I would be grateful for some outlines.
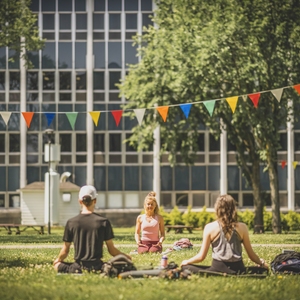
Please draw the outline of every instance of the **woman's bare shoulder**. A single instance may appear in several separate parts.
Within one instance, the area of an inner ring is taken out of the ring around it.
[[[141,214],[137,216],[137,221],[141,221],[144,214]]]
[[[215,230],[213,229],[219,228],[219,224],[218,221],[215,221],[211,222],[205,225],[205,229],[208,230]]]

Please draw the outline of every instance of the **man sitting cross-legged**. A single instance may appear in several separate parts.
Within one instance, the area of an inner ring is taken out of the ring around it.
[[[57,258],[53,264],[55,269],[60,273],[82,273],[82,270],[95,271],[100,271],[103,264],[102,258],[103,254],[103,243],[105,242],[109,253],[113,256],[120,254],[122,254],[131,259],[129,255],[123,253],[115,247],[113,242],[114,234],[109,220],[95,213],[94,212],[96,202],[97,194],[96,188],[90,185],[86,185],[81,188],[79,194],[79,202],[82,207],[81,213],[78,215],[68,220],[65,227],[63,239],[64,243],[62,248]],[[74,248],[75,252],[74,256],[75,262],[72,263],[64,262],[69,253],[70,248],[72,241],[74,244]]]

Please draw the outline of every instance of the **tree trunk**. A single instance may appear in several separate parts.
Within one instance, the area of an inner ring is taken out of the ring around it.
[[[260,174],[259,161],[259,160],[256,161],[252,163],[252,172],[251,176],[254,201],[254,233],[264,233],[263,211],[263,207],[264,205],[261,196]]]
[[[279,190],[278,179],[277,166],[275,162],[269,157],[268,156],[268,160],[269,168],[268,168],[270,183],[271,198],[272,208],[272,227],[273,233],[277,234],[281,233],[281,227],[280,206]]]

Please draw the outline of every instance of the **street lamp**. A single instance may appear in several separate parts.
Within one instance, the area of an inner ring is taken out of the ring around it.
[[[50,215],[51,207],[51,178],[50,174],[51,170],[51,148],[52,138],[54,134],[54,131],[51,129],[46,129],[44,132],[48,138],[48,233],[50,236],[51,232],[51,213]]]

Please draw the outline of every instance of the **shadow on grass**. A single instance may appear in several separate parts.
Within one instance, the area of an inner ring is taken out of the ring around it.
[[[29,264],[25,262],[26,261],[19,259],[9,261],[11,260],[4,260],[0,259],[0,266],[1,270],[3,268],[13,268],[17,267],[24,268],[29,266]]]

